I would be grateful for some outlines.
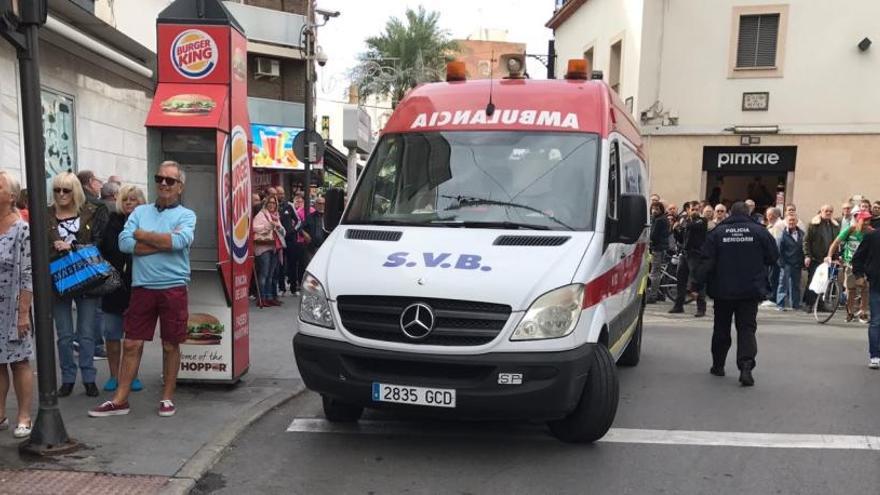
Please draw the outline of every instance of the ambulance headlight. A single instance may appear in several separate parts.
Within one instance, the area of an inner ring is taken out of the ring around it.
[[[335,328],[333,321],[330,305],[323,287],[319,280],[311,274],[306,273],[303,279],[299,316],[301,321],[315,325],[331,329]]]
[[[511,337],[511,340],[531,340],[557,338],[567,336],[572,332],[577,324],[582,308],[585,287],[581,284],[573,284],[556,289],[537,298],[528,310]]]

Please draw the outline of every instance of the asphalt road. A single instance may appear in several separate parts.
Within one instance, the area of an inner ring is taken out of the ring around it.
[[[488,493],[739,494],[875,494],[880,486],[880,444],[876,443],[880,428],[880,372],[867,369],[865,325],[817,325],[805,315],[761,310],[756,388],[739,388],[732,358],[728,362],[728,377],[719,378],[708,375],[710,319],[697,320],[688,315],[667,317],[660,307],[652,307],[647,316],[642,363],[635,369],[620,369],[621,403],[609,440],[592,445],[570,445],[556,442],[541,424],[426,422],[369,411],[358,428],[340,430],[321,420],[320,397],[310,392],[268,414],[241,436],[197,487],[196,493],[383,494],[387,493],[476,494]],[[790,448],[804,437],[819,442],[811,448]],[[759,447],[749,446],[747,438],[760,438]],[[664,444],[649,443],[661,437]]]

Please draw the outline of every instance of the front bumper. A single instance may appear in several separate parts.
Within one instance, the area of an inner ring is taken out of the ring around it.
[[[313,391],[350,403],[368,407],[404,409],[413,413],[457,419],[532,420],[560,419],[570,413],[579,401],[590,368],[591,356],[596,344],[587,344],[569,351],[524,353],[491,353],[476,355],[417,354],[365,348],[342,342],[299,334],[292,339],[296,361],[306,386]],[[452,409],[374,402],[372,396],[372,382],[412,386],[456,389],[456,408]],[[522,373],[522,385],[498,385],[498,373]]]

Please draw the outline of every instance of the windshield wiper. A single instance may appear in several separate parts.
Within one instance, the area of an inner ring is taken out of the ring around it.
[[[487,228],[510,229],[548,230],[551,228],[545,225],[524,223],[507,221],[477,221],[455,220],[442,220],[435,220],[430,222],[430,225],[439,226],[445,226],[471,228]]]
[[[457,205],[450,206],[440,211],[446,211],[460,209],[465,206],[480,205],[492,205],[518,208],[537,213],[570,230],[576,230],[554,216],[546,213],[536,208],[527,205],[511,202],[494,200],[469,196],[461,196],[441,195],[441,197],[458,201]]]

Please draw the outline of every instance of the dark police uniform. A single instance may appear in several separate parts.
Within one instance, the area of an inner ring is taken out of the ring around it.
[[[734,317],[737,331],[737,365],[739,369],[749,371],[754,368],[757,345],[755,334],[757,327],[756,317],[759,303],[765,299],[769,290],[768,267],[777,263],[779,254],[776,242],[766,228],[745,215],[734,215],[721,222],[708,235],[701,252],[701,257],[695,278],[698,286],[708,285],[708,293],[714,300],[714,328],[711,347],[714,369],[723,371],[724,363],[731,344],[731,323]]]

